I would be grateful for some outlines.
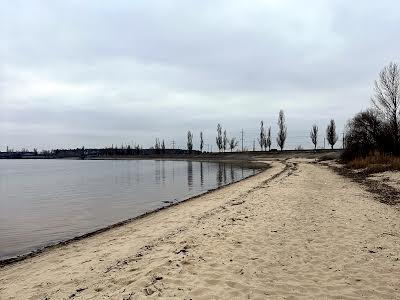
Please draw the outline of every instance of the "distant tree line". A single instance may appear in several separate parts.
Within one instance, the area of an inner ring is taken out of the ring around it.
[[[236,138],[228,139],[226,130],[223,130],[221,125],[218,123],[217,128],[216,142],[219,152],[225,152],[227,148],[226,145],[228,144],[232,152],[238,145]],[[276,138],[276,142],[278,147],[282,151],[284,150],[287,138],[287,128],[285,114],[283,110],[280,110],[278,117],[278,130]],[[257,140],[260,147],[261,151],[271,151],[272,144],[271,127],[269,126],[267,131],[264,126],[264,121],[260,121],[260,129],[259,136]],[[329,123],[326,130],[326,139],[330,145],[332,150],[339,139],[336,131],[336,125],[334,120],[332,119]],[[311,128],[310,137],[316,151],[317,148],[319,127],[315,124]],[[297,147],[296,146],[295,150],[303,150],[303,147],[301,145]],[[256,151],[255,140],[253,146],[253,151]]]
[[[229,148],[230,152],[232,152],[236,149],[238,145],[238,141],[236,137],[228,138],[227,132],[226,130],[222,130],[222,128],[221,124],[217,124],[217,129],[216,142],[219,152],[226,152]]]
[[[225,152],[229,149],[231,153],[238,148],[239,143],[238,139],[234,137],[229,138],[226,129],[223,129],[222,125],[218,122],[216,130],[216,136],[215,141],[219,152]],[[276,140],[277,145],[282,152],[284,150],[287,138],[287,128],[285,114],[283,110],[279,111],[277,126],[278,125]],[[271,126],[268,127],[268,131],[264,126],[264,121],[260,121],[260,131],[257,140],[262,152],[263,151],[271,151],[272,143],[272,133]],[[331,147],[333,149],[338,140],[335,121],[331,119],[326,129],[326,139]],[[315,124],[311,128],[310,137],[316,151],[317,148],[319,127]],[[187,149],[190,154],[193,149],[193,133],[188,130],[187,137]],[[200,152],[203,152],[204,140],[203,132],[200,132]],[[303,146],[298,146],[295,150],[303,150]],[[255,151],[255,140],[253,146],[253,151]]]
[[[112,145],[111,147],[107,147],[103,149],[101,149],[105,156],[115,156],[134,155],[140,155],[142,151],[142,147],[139,145],[134,145],[133,147],[130,145],[125,145],[127,146],[121,145],[120,149],[116,146]]]

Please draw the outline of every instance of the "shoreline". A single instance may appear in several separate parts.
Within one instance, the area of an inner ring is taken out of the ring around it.
[[[194,196],[188,197],[175,202],[171,202],[166,205],[131,218],[114,223],[93,231],[64,240],[44,246],[26,253],[3,259],[0,259],[0,270],[5,267],[37,256],[64,246],[83,240],[125,225],[129,224],[157,213],[171,208],[183,203],[189,202],[196,199],[235,184],[259,175],[269,169],[270,165],[266,162],[256,162],[246,161],[246,168],[256,169],[260,172],[237,181],[222,185],[219,187],[205,191]],[[236,161],[216,161],[210,160],[210,162],[233,163],[243,163]],[[148,160],[154,160],[153,158]],[[169,158],[164,160],[170,160]]]
[[[23,261],[0,268],[0,299],[151,299],[155,298],[190,299],[386,299],[400,299],[400,212],[396,207],[381,203],[364,186],[338,174],[328,166],[310,159],[267,160],[271,167],[254,176],[151,214],[127,224],[44,253]]]

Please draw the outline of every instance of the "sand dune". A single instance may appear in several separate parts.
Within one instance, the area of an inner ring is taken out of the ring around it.
[[[185,203],[170,208],[123,226],[75,243],[49,251],[38,256],[0,269],[0,299],[138,299],[151,298],[208,299],[400,299],[400,213],[398,208],[380,203],[358,185],[334,173],[330,169],[306,160],[290,160],[286,162],[271,162],[273,167],[256,176]]]

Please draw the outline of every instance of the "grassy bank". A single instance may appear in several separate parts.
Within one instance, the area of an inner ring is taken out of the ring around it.
[[[394,170],[400,170],[400,157],[396,157],[392,155],[383,154],[379,153],[373,153],[364,158],[360,157],[353,160],[347,163],[347,167],[354,169],[366,169],[372,172],[382,172]]]

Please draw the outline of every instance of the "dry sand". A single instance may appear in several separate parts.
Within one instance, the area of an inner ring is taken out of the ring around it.
[[[103,233],[44,253],[38,256],[0,269],[0,299],[141,299],[146,298],[217,299],[400,299],[400,212],[398,208],[380,203],[360,186],[322,166],[305,160],[291,160],[286,162],[272,162],[273,168],[251,178]]]

